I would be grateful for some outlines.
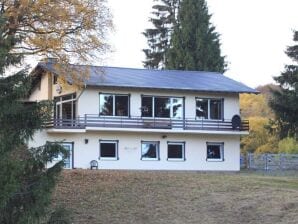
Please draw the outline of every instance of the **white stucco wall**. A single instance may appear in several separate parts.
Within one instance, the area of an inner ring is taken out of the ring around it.
[[[240,169],[239,160],[240,162],[240,136],[210,135],[206,134],[202,135],[196,134],[167,134],[165,138],[161,137],[165,134],[153,133],[136,133],[114,132],[96,132],[61,134],[50,134],[45,131],[35,134],[34,141],[30,142],[30,146],[38,146],[44,144],[46,140],[51,141],[62,141],[74,143],[74,168],[90,168],[89,162],[94,159],[97,160],[99,156],[99,140],[119,140],[118,150],[119,160],[111,161],[107,161],[99,160],[99,169],[118,169],[173,170],[209,170],[232,171],[236,171]],[[141,160],[141,141],[160,141],[160,161],[145,161]],[[167,141],[185,141],[185,161],[167,161]],[[214,162],[206,161],[207,150],[206,149],[206,142],[224,142],[224,161],[218,162]],[[89,139],[86,145],[84,139]]]
[[[53,99],[54,97],[68,94],[76,92],[78,100],[77,105],[77,116],[83,116],[86,114],[99,114],[99,93],[130,94],[130,112],[131,116],[141,116],[141,110],[140,112],[141,102],[141,95],[167,96],[180,97],[185,97],[185,118],[195,118],[196,107],[195,97],[210,98],[224,98],[224,119],[230,119],[236,114],[240,114],[239,103],[239,94],[225,93],[206,93],[184,92],[180,92],[161,90],[136,90],[132,89],[122,90],[124,89],[118,90],[114,88],[93,88],[89,87],[86,89],[79,89],[75,86],[64,84],[61,93],[57,93],[56,89],[57,87],[56,85],[52,85],[53,80],[51,75],[47,73],[43,73],[41,77],[40,89],[38,84],[33,91],[29,98],[30,101],[36,101],[49,99]],[[50,89],[48,88],[53,87]]]
[[[168,96],[185,97],[185,118],[195,118],[196,114],[196,104],[195,99],[196,97],[211,98],[224,98],[224,119],[230,119],[236,114],[240,114],[239,103],[239,94],[230,94],[226,93],[224,94],[214,93],[210,94],[206,93],[177,93],[172,91],[144,90],[116,90],[111,88],[109,89],[102,89],[90,88],[84,90],[78,100],[78,116],[84,116],[84,114],[99,114],[99,92],[105,93],[126,94],[130,94],[130,100],[131,98],[130,107],[131,116],[141,116],[141,110],[140,112],[141,102],[141,95]]]
[[[239,170],[240,166],[239,162],[240,158],[240,138],[238,134],[232,135],[218,134],[212,133],[206,134],[202,134],[185,133],[181,134],[173,133],[150,133],[114,131],[107,132],[97,130],[84,133],[49,133],[45,131],[38,133],[34,136],[34,140],[29,143],[30,146],[38,146],[42,145],[47,141],[61,141],[74,143],[74,168],[89,168],[89,161],[99,158],[99,139],[106,140],[118,140],[119,160],[115,161],[99,161],[99,169],[127,169],[172,170],[227,170],[232,171]],[[233,115],[239,114],[239,98],[238,94],[203,93],[148,90],[123,90],[125,89],[118,90],[111,88],[89,88],[79,92],[75,87],[63,88],[62,94],[57,94],[55,90],[55,86],[52,86],[52,91],[48,91],[49,86],[47,81],[52,81],[42,76],[41,88],[34,91],[30,99],[35,100],[46,99],[46,94],[51,93],[52,97],[77,92],[77,116],[83,116],[86,114],[99,114],[99,93],[130,94],[130,112],[131,116],[141,116],[141,95],[185,97],[185,118],[195,118],[196,108],[195,97],[216,98],[224,98],[224,119],[231,119]],[[141,141],[160,141],[160,161],[141,161]],[[167,161],[167,141],[186,141],[185,153],[186,161]],[[220,162],[211,162],[206,161],[206,142],[224,142],[224,161]],[[88,139],[88,144],[85,144],[85,139]],[[162,138],[163,134],[168,137]]]

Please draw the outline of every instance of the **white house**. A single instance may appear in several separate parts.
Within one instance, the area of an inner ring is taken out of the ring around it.
[[[97,160],[99,169],[134,169],[157,170],[225,170],[236,171],[240,169],[240,135],[248,134],[249,128],[248,121],[241,120],[239,114],[239,93],[257,93],[257,91],[226,77],[220,73],[189,71],[155,70],[88,66],[90,77],[81,89],[76,88],[70,84],[66,87],[61,87],[57,82],[58,73],[52,61],[39,63],[32,74],[36,79],[36,84],[28,100],[33,101],[51,99],[55,101],[53,120],[47,128],[35,135],[34,140],[29,143],[30,146],[39,146],[48,141],[59,141],[69,150],[70,156],[65,164],[65,168],[90,168],[90,161]],[[84,70],[85,66],[70,66],[74,69],[80,69]]]

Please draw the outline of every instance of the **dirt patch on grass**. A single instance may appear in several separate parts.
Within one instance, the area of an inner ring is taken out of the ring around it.
[[[199,223],[260,223],[264,224],[279,223],[298,223],[298,179],[294,177],[270,177],[237,173],[213,173],[191,172],[108,171],[74,170],[70,171],[64,171],[53,197],[54,204],[63,206],[72,212],[72,219],[74,223],[93,223],[114,224],[118,223],[125,224],[154,223],[158,224]]]

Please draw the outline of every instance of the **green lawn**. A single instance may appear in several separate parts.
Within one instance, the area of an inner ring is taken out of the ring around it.
[[[147,223],[169,224],[174,223],[224,223],[228,224],[255,223],[269,224],[274,223],[298,223],[298,175],[278,176],[257,174],[240,172],[240,173],[201,172],[129,171],[106,171],[72,170],[64,171],[53,198],[54,204],[62,206],[71,211],[71,217],[74,223],[132,224]]]

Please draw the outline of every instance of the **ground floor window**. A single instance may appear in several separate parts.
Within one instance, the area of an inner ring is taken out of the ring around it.
[[[118,141],[102,140],[100,140],[99,149],[99,159],[104,160],[118,160]]]
[[[168,142],[167,151],[168,149],[168,160],[171,161],[184,161],[185,159],[185,142]]]
[[[220,142],[207,142],[207,161],[224,161],[224,143]]]
[[[157,141],[142,141],[141,144],[141,159],[144,160],[159,160],[159,142]]]

